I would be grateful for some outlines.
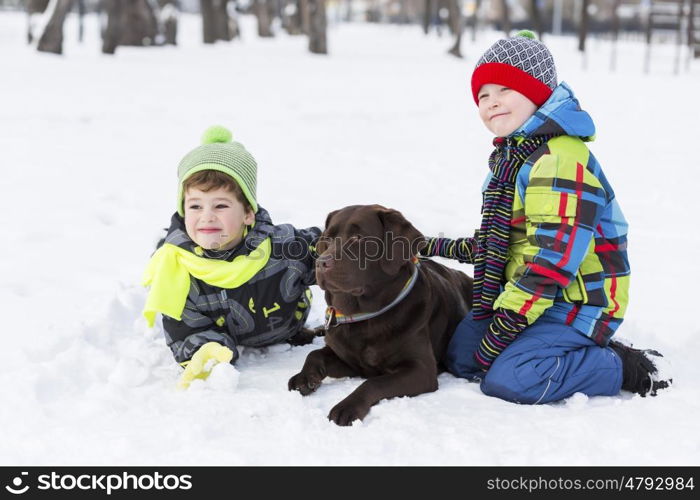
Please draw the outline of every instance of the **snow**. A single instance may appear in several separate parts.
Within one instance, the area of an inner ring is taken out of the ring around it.
[[[585,66],[573,38],[546,37],[558,63],[559,76],[571,85],[598,125],[598,138],[591,148],[602,164],[631,225],[630,255],[633,272],[631,304],[620,336],[639,346],[660,349],[673,365],[675,386],[656,398],[575,396],[553,405],[520,406],[482,395],[478,386],[442,373],[437,393],[380,402],[363,421],[345,429],[327,421],[328,411],[362,382],[358,379],[329,379],[310,397],[287,391],[287,380],[300,369],[307,354],[323,344],[246,349],[236,366],[217,366],[208,381],[196,381],[187,392],[175,389],[178,369],[158,329],[148,330],[140,314],[146,293],[139,285],[142,270],[174,208],[177,163],[209,124],[225,124],[254,155],[260,164],[258,198],[276,222],[300,226],[323,225],[327,212],[349,204],[378,203],[401,210],[424,234],[470,235],[479,222],[480,193],[490,142],[468,91],[468,78],[477,56],[501,34],[485,31],[474,45],[465,38],[465,61],[445,55],[450,39],[423,36],[418,27],[332,24],[329,35],[330,57],[310,55],[303,38],[258,39],[250,19],[243,18],[244,39],[230,44],[201,45],[198,18],[183,14],[179,48],[119,48],[115,57],[100,56],[96,19],[88,19],[86,44],[76,43],[77,21],[69,18],[63,57],[41,54],[24,45],[24,16],[0,12],[0,52],[3,62],[0,133],[3,220],[0,264],[4,354],[0,366],[0,465],[205,465],[698,465],[700,459],[699,325],[693,319],[700,238],[692,215],[700,164],[694,151],[700,107],[698,61],[674,75],[672,45],[653,49],[650,74],[643,73],[644,45],[631,40],[620,43],[617,71],[609,72],[611,46],[603,40],[592,40]],[[325,304],[316,286],[310,324],[320,325]],[[446,262],[471,274],[472,267]]]

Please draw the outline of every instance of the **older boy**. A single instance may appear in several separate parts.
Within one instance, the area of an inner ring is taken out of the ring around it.
[[[450,239],[430,238],[423,254],[454,258],[474,265],[474,308],[458,327],[448,348],[448,369],[457,376],[480,381],[483,393],[518,403],[537,404],[560,400],[580,391],[588,395],[617,395],[621,388],[645,396],[668,386],[670,380],[659,373],[659,352],[638,350],[610,340],[622,322],[628,299],[630,269],[627,257],[627,225],[612,188],[585,143],[592,140],[596,130],[590,117],[581,107],[566,83],[558,84],[554,62],[549,50],[527,30],[493,44],[477,63],[471,82],[473,96],[484,124],[495,136],[495,149],[489,159],[489,175],[483,191],[482,222],[475,238]]]

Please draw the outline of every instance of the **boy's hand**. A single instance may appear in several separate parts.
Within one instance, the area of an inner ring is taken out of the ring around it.
[[[213,366],[221,362],[228,363],[233,357],[233,352],[228,348],[216,342],[208,342],[198,349],[192,357],[181,376],[177,385],[179,389],[186,389],[194,379],[206,379],[211,372]]]
[[[498,308],[495,312],[487,331],[481,341],[474,354],[474,360],[481,369],[485,371],[489,370],[492,363],[501,352],[513,342],[518,335],[528,327],[527,318],[519,313],[505,309]]]

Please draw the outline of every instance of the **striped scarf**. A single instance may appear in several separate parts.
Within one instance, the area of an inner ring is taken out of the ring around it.
[[[527,138],[518,144],[516,139],[499,137],[493,140],[496,147],[489,157],[489,168],[493,174],[484,193],[482,209],[482,221],[478,234],[478,250],[474,259],[473,312],[474,319],[489,319],[493,314],[493,303],[499,294],[506,264],[515,187],[515,181],[521,167],[527,158],[554,135],[542,135]]]

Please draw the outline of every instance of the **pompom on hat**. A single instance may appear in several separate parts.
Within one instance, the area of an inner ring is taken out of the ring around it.
[[[478,106],[478,92],[484,84],[496,84],[505,86],[517,91],[525,96],[538,106],[542,105],[551,95],[557,84],[557,76],[553,57],[545,45],[538,41],[534,33],[528,30],[519,31],[514,37],[499,40],[486,51],[476,64],[471,80],[471,87],[474,100]]]
[[[212,126],[205,131],[202,137],[201,145],[189,152],[181,161],[178,167],[178,181],[177,212],[184,217],[184,209],[183,205],[184,197],[183,184],[187,178],[196,173],[205,170],[215,170],[231,176],[239,186],[254,212],[258,211],[256,197],[257,165],[255,160],[242,144],[232,140],[232,134],[227,128],[220,126]]]

